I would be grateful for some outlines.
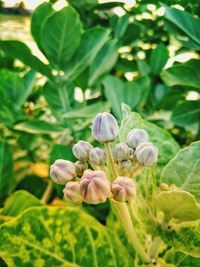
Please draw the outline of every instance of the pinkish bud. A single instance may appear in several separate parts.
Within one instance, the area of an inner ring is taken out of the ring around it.
[[[76,170],[75,165],[71,162],[67,160],[59,159],[58,158],[50,167],[50,175],[52,179],[55,183],[62,184],[62,185],[65,184],[76,177]]]
[[[137,160],[140,165],[146,166],[150,166],[156,163],[157,161],[158,155],[158,151],[157,147],[150,143],[142,143],[138,145],[135,151],[135,155]]]
[[[64,196],[66,199],[76,204],[79,204],[83,202],[83,198],[81,193],[80,190],[80,182],[76,181],[70,181],[72,182],[68,182],[65,186],[64,191],[63,189]]]
[[[115,161],[118,162],[124,161],[129,159],[130,153],[129,146],[125,143],[119,143],[117,144],[116,144],[114,149],[113,154]]]
[[[80,182],[80,190],[82,194],[84,201],[89,204],[97,204],[105,202],[110,195],[111,194],[110,187],[110,183],[106,175],[103,171],[98,171],[86,170],[83,175]]]
[[[96,148],[92,148],[90,151],[89,156],[89,161],[92,166],[100,166],[104,165],[106,160],[106,156],[104,150],[98,147],[94,147]]]
[[[113,115],[107,112],[102,112],[104,113],[98,113],[96,117],[94,119],[92,127],[92,134],[95,139],[102,143],[113,141],[114,141],[119,132],[119,127],[115,118]]]
[[[148,136],[147,132],[145,130],[141,129],[132,129],[134,130],[130,131],[127,137],[126,143],[131,147],[135,149],[139,144],[144,142],[148,142],[149,137]]]
[[[82,176],[84,172],[88,167],[88,166],[87,162],[79,161],[77,161],[73,164],[75,164],[76,170],[77,175],[80,177]]]
[[[79,142],[74,145],[72,151],[73,149],[73,153],[76,158],[82,161],[87,161],[89,156],[89,153],[92,147],[92,145],[85,141],[80,140]]]
[[[113,182],[111,186],[111,190],[113,194],[113,196],[116,201],[125,202],[130,202],[135,198],[136,194],[136,186],[132,179],[129,178],[124,176],[118,176]]]

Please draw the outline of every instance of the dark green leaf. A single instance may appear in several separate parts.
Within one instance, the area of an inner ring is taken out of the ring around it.
[[[126,14],[120,17],[116,16],[118,15],[113,15],[111,18],[111,25],[114,31],[115,36],[117,39],[121,39],[123,36],[128,26],[129,20],[129,16],[130,15]]]
[[[152,51],[150,57],[150,61],[151,69],[153,74],[159,74],[162,69],[165,65],[166,64],[169,57],[169,54],[167,49],[164,45],[160,44]]]

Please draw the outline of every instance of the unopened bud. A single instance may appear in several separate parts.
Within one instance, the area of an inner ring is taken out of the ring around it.
[[[90,150],[89,157],[90,164],[93,166],[100,166],[104,165],[106,160],[106,156],[104,150],[98,147],[94,147],[96,148],[93,148]]]
[[[84,171],[88,168],[88,166],[87,162],[79,161],[77,161],[74,163],[76,168],[76,172],[79,177],[83,175]]]
[[[160,185],[160,189],[163,191],[169,191],[170,189],[169,185],[165,183],[161,183]]]
[[[131,147],[135,149],[139,144],[144,142],[148,142],[149,137],[148,136],[147,132],[145,130],[141,129],[132,129],[134,130],[130,131],[127,137],[126,143]]]
[[[59,159],[58,158],[50,167],[50,175],[52,179],[55,183],[62,184],[62,185],[65,184],[70,181],[76,177],[76,170],[75,165],[71,162],[67,160]]]
[[[83,198],[81,193],[80,190],[80,182],[76,181],[70,181],[72,182],[68,182],[65,186],[64,191],[63,189],[64,196],[66,199],[76,204],[79,204],[83,202]]]
[[[150,143],[142,143],[137,146],[135,153],[136,158],[139,164],[145,166],[150,166],[156,163],[157,161],[158,154],[158,150],[157,147]]]
[[[111,186],[111,190],[113,194],[113,196],[116,201],[125,202],[130,202],[135,198],[136,194],[136,186],[132,179],[129,178],[124,176],[118,176],[113,182]]]
[[[113,115],[107,112],[102,112],[104,113],[98,113],[93,122],[92,129],[92,134],[95,139],[102,143],[113,141],[114,141],[119,132],[119,127],[115,118]]]
[[[73,153],[76,158],[82,161],[87,161],[89,156],[89,153],[92,147],[93,146],[89,143],[85,141],[80,140],[79,142],[74,145],[72,151],[73,149]]]
[[[111,194],[110,187],[110,183],[106,175],[103,171],[98,171],[86,170],[83,175],[80,182],[80,190],[84,199],[85,202],[89,204],[97,204],[105,202],[110,195]]]
[[[129,174],[133,167],[133,164],[131,160],[126,160],[121,162],[120,161],[119,166],[121,170],[124,174]]]
[[[116,162],[120,162],[126,160],[128,160],[130,155],[130,153],[129,146],[125,143],[118,143],[117,145],[116,143],[113,153],[113,155]]]

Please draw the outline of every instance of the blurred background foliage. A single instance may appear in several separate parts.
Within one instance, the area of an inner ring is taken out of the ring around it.
[[[9,194],[17,189],[25,189],[41,199],[48,182],[49,166],[56,158],[73,159],[70,146],[80,139],[91,141],[90,128],[92,118],[99,112],[111,110],[118,119],[122,119],[121,103],[128,104],[132,110],[139,113],[144,118],[164,128],[171,133],[182,147],[200,138],[200,62],[199,58],[200,42],[200,22],[198,16],[200,12],[200,1],[172,0],[164,1],[129,1],[126,5],[124,1],[108,1],[100,4],[97,0],[87,0],[83,1],[67,0],[71,7],[63,8],[57,11],[52,7],[60,1],[46,2],[36,8],[32,16],[0,15],[0,151],[0,200],[1,206]],[[54,187],[54,196],[61,196],[61,187]],[[97,213],[102,211],[101,204],[94,215],[101,220],[105,220]],[[0,10],[4,10],[2,1]],[[54,204],[61,200],[54,199]]]

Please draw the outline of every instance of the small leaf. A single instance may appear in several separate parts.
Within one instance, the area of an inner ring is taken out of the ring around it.
[[[82,28],[82,26],[77,13],[71,6],[68,6],[54,13],[54,14],[47,18],[42,29],[41,40],[42,46],[44,50],[46,55],[50,62],[60,67],[64,67],[69,60],[73,55],[77,49],[80,43]]]
[[[118,15],[113,15],[111,18],[111,25],[114,31],[115,36],[117,39],[121,39],[123,36],[128,26],[129,20],[129,16],[130,15],[126,14],[120,17],[116,16]]]
[[[170,191],[160,192],[156,198],[156,203],[159,209],[163,211],[165,213],[166,217],[170,219],[173,218],[183,221],[188,221],[200,219],[200,206],[196,201],[194,197],[189,193],[185,191],[177,190],[174,190]]]
[[[172,116],[171,118],[173,123],[179,126],[186,127],[187,129],[187,126],[195,123],[199,123],[200,119],[200,101],[186,101],[175,106],[175,107],[172,112]]]
[[[165,65],[166,64],[169,57],[169,54],[167,49],[164,45],[160,44],[152,51],[150,57],[150,61],[151,69],[153,74],[159,74],[162,69]]]
[[[1,215],[8,216],[12,216],[14,217],[18,215],[25,210],[31,207],[37,206],[41,206],[42,204],[40,200],[38,199],[33,195],[24,190],[19,190],[12,194],[11,196],[6,202],[4,207],[1,213]]]
[[[31,267],[38,266],[42,266],[75,267],[79,266],[84,267],[93,267],[97,266],[102,267],[126,267],[130,266],[130,259],[126,250],[116,237],[111,234],[108,230],[92,217],[84,213],[79,208],[51,207],[36,207],[28,209],[24,212],[16,219],[2,225],[0,229],[1,233],[0,238],[0,255],[9,265],[14,267],[23,266],[27,266]]]
[[[163,182],[168,184],[170,185],[174,184],[178,187],[193,194],[198,201],[200,200],[200,190],[199,192],[200,184],[200,175],[199,177],[200,169],[200,141],[198,141],[193,143],[189,146],[180,150],[176,155],[165,167],[162,173],[161,177]]]

